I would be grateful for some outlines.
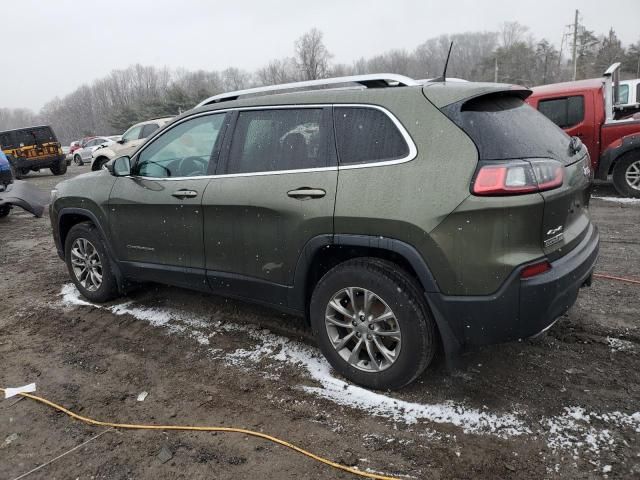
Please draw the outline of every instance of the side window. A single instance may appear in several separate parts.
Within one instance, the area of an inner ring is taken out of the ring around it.
[[[618,96],[619,104],[625,104],[629,103],[629,85],[619,85],[618,94]]]
[[[142,131],[140,138],[148,138],[155,131],[160,127],[157,124],[153,123],[149,124],[147,124],[143,126]]]
[[[582,122],[584,118],[584,97],[581,95],[548,100],[541,100],[538,106],[538,110],[559,126],[562,128],[568,128],[576,125]]]
[[[216,145],[220,140],[220,132],[226,114],[214,114],[194,118],[183,122],[165,132],[154,140],[143,150],[138,157],[136,166],[137,174],[141,176],[158,178],[200,176],[207,175],[210,161],[215,149]]]
[[[327,166],[327,132],[325,132],[322,108],[304,108],[302,109],[277,109],[254,111],[241,111],[238,116],[231,145],[228,173],[243,173],[315,168]]]
[[[334,120],[339,161],[341,165],[348,165],[359,164],[400,159],[407,156],[410,150],[407,143],[394,123],[387,114],[377,109],[362,107],[334,107]]]
[[[640,103],[640,82],[636,87],[636,96],[635,101],[636,103]]]
[[[142,130],[142,126],[136,126],[132,127],[123,134],[122,139],[122,140],[129,141],[138,139],[141,131]]]

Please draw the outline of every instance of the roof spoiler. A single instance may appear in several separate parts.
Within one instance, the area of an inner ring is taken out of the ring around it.
[[[618,62],[611,65],[603,74],[604,80],[604,98],[606,121],[607,122],[614,120],[614,108],[619,102],[619,79],[621,63]]]

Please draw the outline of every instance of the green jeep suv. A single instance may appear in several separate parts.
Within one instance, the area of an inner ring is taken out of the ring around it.
[[[128,284],[152,281],[265,304],[306,317],[330,365],[349,380],[371,388],[399,388],[417,379],[440,349],[448,360],[467,347],[527,338],[545,330],[575,302],[580,286],[589,284],[598,252],[598,232],[587,217],[591,176],[586,148],[524,102],[530,90],[503,84],[421,82],[390,74],[347,77],[253,89],[214,96],[160,129],[130,156],[113,159],[105,169],[61,182],[54,191],[50,211],[56,245],[78,290],[89,300],[102,303],[126,292]]]

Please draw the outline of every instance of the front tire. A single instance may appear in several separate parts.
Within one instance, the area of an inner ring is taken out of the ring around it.
[[[330,270],[317,284],[312,295],[310,306],[311,325],[321,350],[333,368],[346,378],[364,387],[378,389],[398,389],[414,381],[430,363],[437,349],[436,327],[426,304],[422,290],[415,280],[395,264],[375,258],[359,258],[342,263]]]
[[[78,166],[83,166],[84,164],[84,163],[80,155],[76,155],[73,157],[74,163]]]
[[[4,218],[4,217],[8,216],[11,210],[11,206],[9,205],[3,205],[1,206],[0,207],[0,218]]]
[[[631,197],[640,198],[640,151],[633,151],[624,155],[616,162],[613,173],[613,183],[615,188],[620,195],[626,197]]]
[[[95,171],[101,170],[104,165],[109,161],[109,158],[105,157],[98,157],[94,162],[92,166],[92,170]]]
[[[112,270],[105,243],[97,228],[91,222],[84,222],[73,226],[67,235],[65,242],[65,262],[72,280],[82,295],[90,301],[100,303],[115,299],[118,295],[117,282]]]

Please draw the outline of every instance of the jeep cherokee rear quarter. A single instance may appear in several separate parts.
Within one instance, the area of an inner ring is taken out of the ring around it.
[[[430,362],[440,341],[449,357],[469,346],[528,337],[547,328],[574,303],[579,288],[590,276],[597,256],[598,233],[588,220],[589,159],[585,149],[571,149],[570,139],[555,125],[522,101],[529,91],[504,84],[420,83],[393,75],[395,86],[357,90],[339,89],[243,97],[232,92],[183,115],[157,133],[130,158],[117,158],[107,169],[61,183],[50,211],[57,247],[80,291],[90,300],[103,301],[115,296],[127,279],[158,281],[251,300],[307,315],[322,350],[335,369],[353,381],[372,388],[398,388],[414,380]]]

